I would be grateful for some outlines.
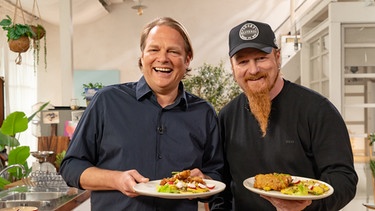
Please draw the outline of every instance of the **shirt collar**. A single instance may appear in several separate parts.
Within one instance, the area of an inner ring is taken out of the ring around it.
[[[147,97],[147,95],[153,95],[153,93],[151,89],[148,85],[144,77],[143,75],[138,82],[136,88],[136,98],[139,102],[140,98]],[[176,99],[176,101],[170,106],[174,106],[173,107],[178,105],[183,106],[185,110],[188,108],[188,103],[186,93],[182,82],[180,82],[178,87],[179,93]]]

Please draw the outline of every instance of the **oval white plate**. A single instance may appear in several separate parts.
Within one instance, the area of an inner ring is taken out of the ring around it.
[[[321,195],[313,195],[311,194],[302,196],[298,195],[290,195],[284,194],[279,191],[267,191],[256,188],[254,188],[254,177],[249,178],[245,180],[244,179],[243,185],[249,190],[258,194],[277,198],[291,200],[315,200],[325,198],[331,195],[334,191],[333,187],[327,183],[314,179],[306,178],[304,177],[292,176],[293,180],[315,180],[328,186],[330,190]]]
[[[375,205],[374,204],[364,203],[363,202],[363,206],[364,206],[370,209],[375,209]]]
[[[205,184],[215,185],[215,187],[208,192],[200,193],[165,193],[158,192],[157,189],[159,185],[161,180],[156,180],[150,181],[146,183],[139,183],[134,186],[134,190],[141,195],[150,196],[169,199],[184,199],[201,198],[210,196],[218,193],[224,190],[225,188],[225,184],[219,181],[203,179],[207,183]]]

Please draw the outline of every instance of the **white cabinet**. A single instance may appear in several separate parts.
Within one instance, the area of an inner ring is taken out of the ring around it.
[[[375,14],[375,6],[362,1],[337,1],[323,0],[311,7],[305,15],[298,18],[297,22],[299,25],[300,35],[302,42],[302,47],[300,52],[301,72],[301,84],[314,90],[329,98],[341,113],[348,127],[355,157],[360,160],[368,157],[368,143],[366,139],[367,134],[375,132]]]

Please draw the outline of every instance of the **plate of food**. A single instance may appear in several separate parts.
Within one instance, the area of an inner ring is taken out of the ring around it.
[[[276,173],[271,173],[269,174],[259,174],[254,177],[251,177],[243,181],[243,185],[249,190],[255,193],[262,195],[283,199],[292,200],[316,200],[328,197],[335,191],[332,186],[325,182],[314,179],[296,176],[292,176],[288,174]]]
[[[200,177],[191,177],[189,169],[181,172],[173,172],[173,177],[165,178],[160,180],[156,180],[150,181],[146,183],[139,183],[134,186],[134,190],[141,195],[150,196],[169,199],[183,199],[202,198],[214,195],[224,190],[225,188],[225,184],[219,181],[204,179]]]

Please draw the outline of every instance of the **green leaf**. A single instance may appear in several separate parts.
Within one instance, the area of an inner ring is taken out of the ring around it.
[[[8,41],[12,39],[12,40],[16,40],[20,38],[22,36],[26,36],[30,37],[33,35],[35,35],[29,25],[22,24],[18,24],[12,23],[12,19],[7,15],[7,18],[2,20],[0,23],[0,24],[5,31],[8,31],[7,34]]]
[[[57,154],[56,153],[56,158],[55,163],[57,167],[60,167],[62,161],[65,156],[66,152],[64,149],[63,151]]]
[[[0,177],[0,189],[3,190],[5,189],[5,185],[7,185],[11,183],[11,182],[2,177]]]
[[[28,118],[28,122],[30,122],[38,112],[42,111],[49,103],[50,102],[47,102],[45,103],[35,112],[30,116]]]
[[[46,102],[35,112],[29,117],[27,118],[24,112],[17,111],[13,112],[7,116],[2,125],[0,129],[0,150],[5,148],[3,147],[7,146],[12,147],[19,146],[20,144],[18,140],[15,137],[16,134],[25,131],[28,127],[28,123],[33,119],[35,115],[46,107],[49,103],[50,102]]]
[[[28,146],[19,146],[10,151],[8,157],[8,165],[17,164],[24,164],[29,156],[30,156],[30,147]]]
[[[14,28],[12,27],[13,28],[9,29],[7,37],[8,35],[9,39],[11,39],[16,40],[20,38],[20,34],[19,36],[18,34]]]
[[[17,111],[8,115],[6,119],[5,119],[1,128],[1,132],[6,135],[9,135],[14,137],[16,133],[22,132],[26,130],[27,130],[28,126],[28,118],[27,118],[25,113],[23,112]]]
[[[4,148],[3,146],[15,147],[20,145],[19,141],[15,138],[8,135],[3,134],[0,129],[0,150],[1,152]]]
[[[30,155],[30,147],[28,146],[20,146],[13,149],[9,152],[8,159],[8,165],[16,164],[20,164],[24,166],[27,173],[28,172],[29,172],[28,164],[27,163],[27,159]],[[11,176],[11,177],[15,177],[18,180],[22,178],[23,176],[27,176],[26,175],[22,175],[22,172],[20,168],[15,167],[8,170],[8,171]]]
[[[11,25],[12,21],[8,19],[4,19],[0,22],[0,26],[6,27]]]

